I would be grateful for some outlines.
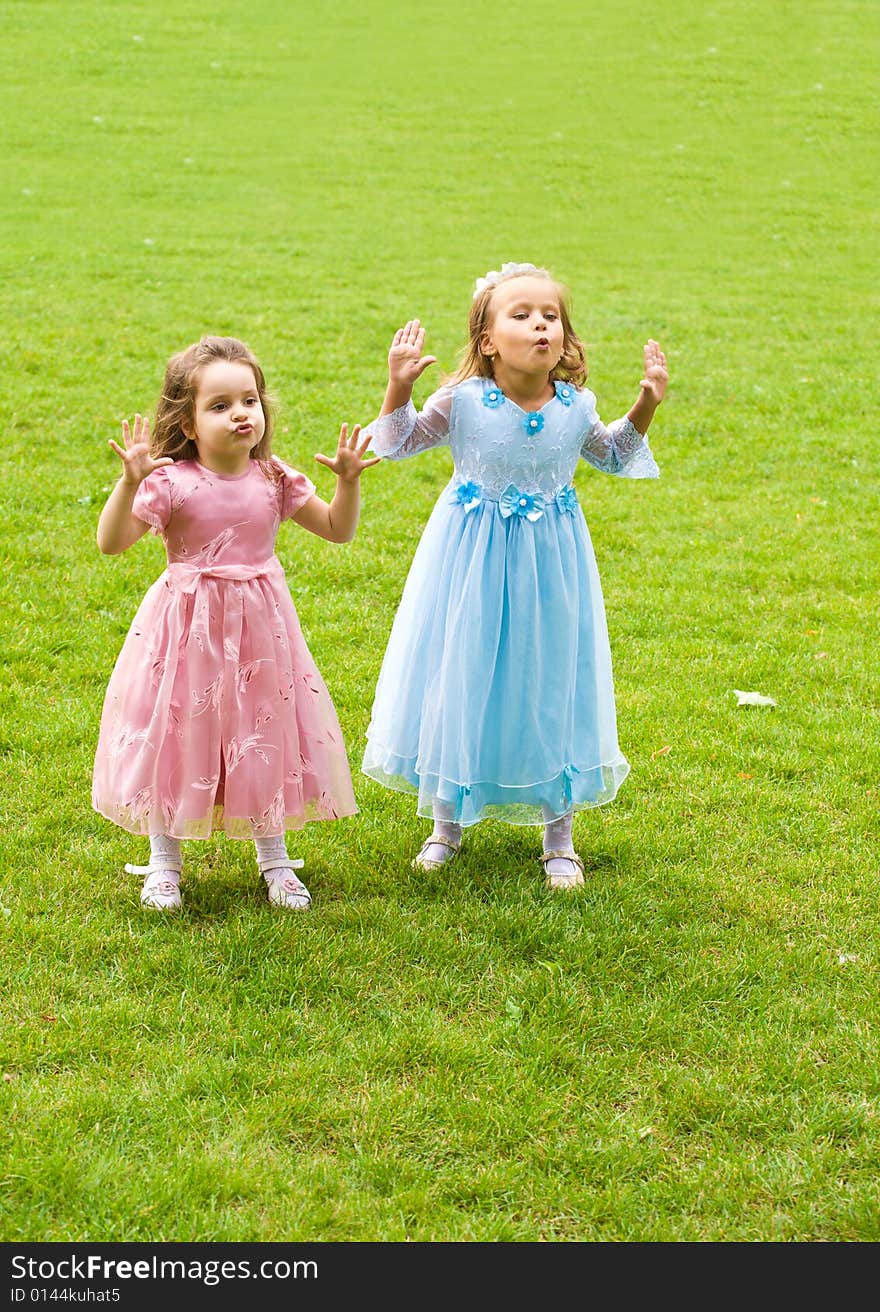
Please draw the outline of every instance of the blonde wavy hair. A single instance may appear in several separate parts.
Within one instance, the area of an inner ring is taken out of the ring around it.
[[[265,431],[259,443],[250,453],[250,458],[259,462],[267,476],[274,478],[279,473],[272,461],[271,443],[273,399],[268,392],[262,368],[251,350],[236,338],[207,335],[174,356],[168,361],[151,437],[151,452],[154,457],[170,457],[173,461],[198,460],[198,451],[195,441],[186,434],[185,427],[192,429],[195,413],[195,398],[201,369],[216,361],[238,362],[246,364],[252,369],[259,398],[265,417]]]
[[[493,378],[492,359],[483,353],[480,343],[493,322],[492,301],[496,287],[517,277],[532,277],[545,279],[552,283],[558,295],[563,336],[563,351],[559,361],[549,373],[549,380],[568,382],[580,387],[585,384],[588,373],[585,349],[574,329],[571,321],[568,290],[544,268],[528,269],[495,275],[491,285],[480,286],[474,297],[468,320],[468,341],[462,353],[458,368],[449,381],[457,384],[473,376]]]

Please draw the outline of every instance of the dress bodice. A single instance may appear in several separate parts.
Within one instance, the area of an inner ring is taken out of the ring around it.
[[[567,383],[555,382],[554,396],[536,411],[526,411],[503,394],[491,378],[471,377],[458,384],[445,386],[430,396],[419,414],[411,402],[370,424],[372,450],[385,458],[398,459],[438,445],[449,444],[455,464],[455,479],[462,484],[474,484],[485,499],[498,500],[510,486],[529,494],[550,499],[571,482],[580,457],[607,473],[636,478],[654,478],[659,473],[646,439],[625,416],[606,427],[598,417],[594,393]]]
[[[553,397],[539,409],[528,412],[505,396],[490,380],[472,379],[457,387],[451,410],[449,440],[458,477],[463,481],[478,484],[487,498],[497,500],[511,483],[528,494],[543,494],[550,498],[571,481],[579,458],[587,421],[585,394],[571,387],[559,384]]]
[[[133,503],[133,513],[164,538],[169,564],[186,564],[202,569],[214,566],[252,566],[268,560],[273,554],[280,521],[294,516],[315,491],[314,484],[305,476],[273,457],[271,474],[253,459],[244,475],[220,475],[193,461],[181,461],[154,471],[139,487]]]

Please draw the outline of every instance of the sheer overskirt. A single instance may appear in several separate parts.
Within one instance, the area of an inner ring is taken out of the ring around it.
[[[208,573],[178,581],[173,565],[146,593],[116,663],[105,696],[93,778],[92,804],[97,811],[126,830],[139,834],[167,834],[183,839],[208,837],[215,828],[240,839],[279,834],[309,822],[354,814],[357,810],[341,731],[331,698],[309,652],[278,561],[257,577],[222,578]]]
[[[609,642],[601,586],[587,526],[579,506],[570,514],[550,505],[538,521],[502,515],[497,501],[484,500],[468,513],[450,497],[455,480],[436,504],[413,559],[379,676],[362,770],[384,786],[417,795],[419,814],[431,817],[435,800],[451,810],[451,819],[466,827],[490,816],[515,824],[542,824],[546,817],[611,802],[630,768],[618,745]]]

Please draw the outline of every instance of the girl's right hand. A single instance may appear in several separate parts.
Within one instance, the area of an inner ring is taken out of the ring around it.
[[[122,423],[123,448],[110,438],[109,445],[117,454],[123,462],[123,481],[138,486],[154,469],[174,463],[170,457],[154,458],[150,453],[149,439],[150,435],[149,420],[136,413],[133,434],[126,419]]]
[[[411,388],[415,382],[430,365],[436,362],[436,356],[422,356],[421,352],[426,332],[417,319],[409,322],[395,333],[388,356],[389,378],[390,382]]]

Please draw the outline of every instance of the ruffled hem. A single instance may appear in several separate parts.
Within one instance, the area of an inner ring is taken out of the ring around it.
[[[357,806],[349,803],[337,803],[326,798],[306,803],[302,813],[284,815],[279,819],[268,819],[227,815],[222,804],[216,804],[203,816],[181,821],[167,822],[154,814],[134,813],[129,807],[109,805],[105,807],[93,798],[93,809],[121,828],[133,834],[147,836],[162,833],[181,840],[207,840],[216,832],[223,832],[227,838],[238,840],[250,840],[277,836],[283,833],[300,830],[308,823],[339,819],[359,813]]]
[[[365,775],[388,789],[417,796],[417,814],[433,819],[435,801],[441,803],[450,820],[466,828],[484,819],[496,819],[512,825],[544,825],[549,816],[557,817],[576,811],[598,807],[612,802],[630,770],[629,762],[620,752],[612,762],[596,765],[566,765],[550,778],[525,784],[507,785],[492,781],[473,781],[466,784],[433,774],[418,773],[416,758],[403,758],[369,739],[361,767]]]

